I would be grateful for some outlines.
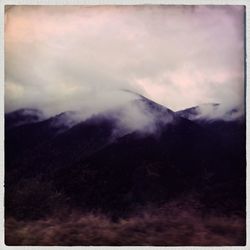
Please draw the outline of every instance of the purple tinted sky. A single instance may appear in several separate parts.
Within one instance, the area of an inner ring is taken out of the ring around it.
[[[35,106],[55,112],[81,106],[89,105],[97,109],[104,106],[112,106],[124,100],[123,94],[115,90],[124,89],[134,90],[172,109],[177,110],[202,103],[213,102],[219,102],[231,106],[243,103],[244,92],[244,8],[240,6],[198,6],[194,7],[172,6],[128,6],[124,7],[114,6],[93,7],[75,6],[16,6],[9,9],[5,15],[5,109],[9,111],[26,106]]]

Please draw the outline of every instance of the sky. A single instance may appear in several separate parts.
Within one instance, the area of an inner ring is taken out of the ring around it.
[[[6,7],[5,16],[5,112],[27,107],[39,108],[52,114],[67,110],[73,110],[79,108],[98,111],[124,104],[133,98],[128,92],[120,91],[124,89],[137,92],[175,111],[205,103],[222,103],[227,106],[241,105],[244,100],[244,8],[240,6],[102,6],[21,6]]]

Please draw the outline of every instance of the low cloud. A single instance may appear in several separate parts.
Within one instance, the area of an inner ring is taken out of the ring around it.
[[[220,119],[218,120],[232,121],[238,119],[243,116],[244,112],[244,110],[242,106],[232,107],[226,106],[228,105],[218,104],[213,104],[215,105],[208,104],[204,104],[197,107],[197,110],[198,114],[193,118],[196,119],[202,119],[215,120]]]
[[[228,106],[241,105],[244,100],[244,8],[240,6],[199,6],[193,7],[171,6],[15,6],[6,10],[5,17],[5,108],[6,112],[25,107],[39,108],[49,115],[69,110],[80,110],[87,115],[128,104],[134,97],[119,89],[128,89],[137,92],[149,98],[174,110],[178,110],[202,103],[213,102],[222,103]]]

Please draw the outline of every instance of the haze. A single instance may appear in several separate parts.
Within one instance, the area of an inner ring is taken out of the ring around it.
[[[95,112],[124,104],[134,97],[120,89],[125,89],[137,92],[175,111],[204,103],[222,103],[228,106],[242,105],[244,98],[244,6],[238,6],[148,6],[14,6],[6,8],[5,17],[5,111],[9,112],[16,109],[26,107],[33,107],[40,108],[51,114],[67,110],[84,109]]]

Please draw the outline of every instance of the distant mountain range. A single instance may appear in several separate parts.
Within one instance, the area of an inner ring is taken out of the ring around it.
[[[14,193],[20,188],[19,183],[24,180],[28,181],[37,178],[50,183],[57,192],[64,195],[72,206],[85,210],[100,209],[118,216],[125,214],[132,207],[140,204],[155,203],[161,203],[195,190],[206,207],[213,209],[218,207],[224,211],[245,208],[245,177],[246,159],[245,136],[245,115],[238,107],[230,110],[220,109],[221,104],[207,104],[175,112],[140,95],[132,93],[136,98],[128,106],[99,113],[83,119],[78,111],[65,112],[52,117],[46,118],[41,111],[34,109],[23,109],[12,112],[5,115],[5,177],[6,205],[10,213],[17,213],[12,202]],[[24,212],[24,217],[29,215]]]

